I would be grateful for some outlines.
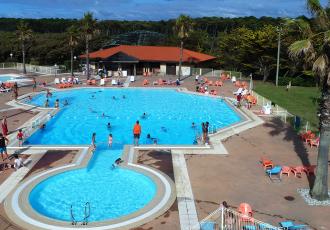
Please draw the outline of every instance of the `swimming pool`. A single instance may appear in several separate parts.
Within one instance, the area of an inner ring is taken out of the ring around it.
[[[69,106],[62,106],[62,110],[46,124],[46,130],[39,130],[28,139],[26,143],[47,145],[56,144],[90,144],[92,132],[96,133],[97,149],[87,168],[65,172],[49,178],[37,185],[30,194],[29,201],[34,210],[43,215],[53,219],[70,221],[70,205],[73,205],[75,214],[77,219],[83,219],[83,207],[87,201],[91,204],[91,215],[88,221],[100,221],[113,219],[133,213],[150,203],[156,194],[157,188],[154,182],[147,176],[130,170],[118,168],[112,170],[111,165],[122,153],[124,144],[129,144],[133,143],[132,128],[136,120],[140,121],[142,128],[141,144],[146,143],[148,134],[157,139],[159,144],[193,144],[196,135],[200,130],[200,123],[208,121],[213,129],[220,129],[241,121],[241,117],[221,99],[195,95],[181,92],[171,89],[92,89],[84,89],[56,92],[50,99],[50,106],[53,106],[56,99],[60,99],[60,105],[65,100],[69,101]],[[42,106],[46,99],[45,94],[39,94],[29,102],[34,105]],[[107,146],[107,138],[110,132],[113,136],[114,144],[110,150]],[[197,128],[191,128],[192,121],[196,124]],[[111,122],[111,129],[107,128],[107,122]],[[147,114],[145,119],[140,118],[143,113]]]
[[[2,74],[4,75],[0,75],[0,83],[9,82],[18,82],[16,83],[20,86],[21,85],[25,85],[32,84],[32,80],[23,76],[22,76],[15,74]]]
[[[0,75],[0,82],[6,82],[12,80],[16,80],[14,79],[21,77],[17,75],[9,75],[5,74],[7,75]]]

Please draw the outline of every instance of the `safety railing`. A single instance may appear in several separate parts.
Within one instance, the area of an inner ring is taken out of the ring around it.
[[[41,66],[37,65],[25,64],[26,71],[29,72],[37,73],[42,74],[57,74],[64,73],[67,71],[61,67],[60,69],[58,66]],[[21,71],[23,71],[24,66],[23,63],[0,63],[0,69],[13,69]]]
[[[208,216],[201,221],[200,221],[198,226],[194,226],[193,230],[213,229],[222,230],[246,230],[250,229],[259,230],[278,230],[283,228],[274,226],[268,223],[263,222],[254,218],[250,216],[244,215],[235,211],[231,209],[222,206],[213,212]]]

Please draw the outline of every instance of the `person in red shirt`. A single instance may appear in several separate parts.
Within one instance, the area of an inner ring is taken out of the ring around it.
[[[21,147],[23,143],[24,133],[23,134],[22,129],[19,129],[18,133],[17,134],[17,138],[19,143],[19,147]]]
[[[240,92],[237,96],[237,106],[238,108],[241,107],[241,102],[242,96]]]
[[[133,129],[134,145],[138,146],[139,139],[141,134],[141,127],[138,120],[137,122],[136,120],[136,122],[133,128]]]

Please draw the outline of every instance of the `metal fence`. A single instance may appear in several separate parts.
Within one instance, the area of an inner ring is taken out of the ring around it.
[[[235,76],[239,79],[240,78],[242,77],[242,73],[241,72],[225,70],[219,70],[211,68],[191,68],[191,75],[201,75],[209,77],[220,77],[222,73],[225,73],[230,75],[230,77]]]
[[[312,130],[310,129],[316,130],[317,128],[316,124],[312,124],[307,120],[299,116],[293,114],[284,108],[274,103],[270,100],[260,95],[254,91],[252,89],[251,93],[257,100],[257,105],[261,106],[261,107],[266,105],[268,104],[272,106],[272,115],[278,117],[285,123],[287,123],[291,125],[297,132],[301,132],[302,131],[307,132],[307,130]]]
[[[43,74],[55,74],[65,73],[66,71],[66,69],[61,66],[61,68],[58,66],[42,66],[27,64],[25,64],[26,70],[28,72]],[[23,64],[21,63],[0,63],[0,69],[14,69],[19,71],[23,71]]]
[[[225,207],[221,205],[218,209],[213,212],[208,216],[201,221],[198,226],[194,226],[194,230],[232,230],[247,230],[251,229],[256,230],[278,230],[283,228],[277,227],[272,225],[258,220],[250,216],[239,213],[231,209]]]

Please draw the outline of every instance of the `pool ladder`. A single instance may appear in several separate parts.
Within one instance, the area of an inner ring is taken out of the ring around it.
[[[82,225],[87,225],[88,223],[88,219],[90,216],[90,203],[88,202],[85,203],[84,216],[85,216],[83,220]]]
[[[85,203],[84,212],[84,218],[81,224],[82,225],[88,225],[88,219],[90,216],[90,203],[88,202]],[[78,221],[75,219],[73,211],[73,207],[72,204],[70,210],[71,220],[71,224],[73,225],[77,225]]]

